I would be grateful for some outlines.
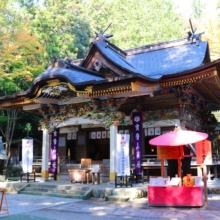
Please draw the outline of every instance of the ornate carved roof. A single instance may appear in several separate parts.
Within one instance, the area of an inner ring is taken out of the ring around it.
[[[98,35],[91,44],[89,49],[85,57],[78,66],[66,61],[55,59],[49,68],[35,79],[31,87],[27,91],[6,97],[0,97],[0,108],[4,109],[11,108],[20,108],[27,111],[36,111],[36,109],[42,109],[42,105],[54,105],[56,106],[71,105],[79,103],[88,103],[92,102],[94,108],[105,109],[111,102],[111,108],[116,110],[121,107],[125,111],[130,111],[137,103],[134,101],[135,97],[143,97],[146,104],[146,108],[157,109],[164,108],[167,106],[177,107],[181,105],[186,105],[191,102],[196,105],[200,111],[208,111],[220,109],[220,59],[210,63],[209,51],[207,42],[201,42],[187,41],[186,38],[174,41],[155,44],[127,50],[123,51],[113,44],[102,35]],[[178,89],[184,87],[182,95],[184,97],[179,97],[177,93]],[[133,101],[128,105],[129,99]],[[185,85],[189,90],[185,91]]]

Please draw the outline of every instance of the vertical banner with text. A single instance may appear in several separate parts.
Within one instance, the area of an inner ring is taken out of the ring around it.
[[[117,146],[116,159],[117,175],[119,176],[123,176],[127,175],[130,176],[130,166],[129,149],[129,145],[130,135],[128,134],[117,134]]]
[[[141,171],[141,163],[142,145],[142,112],[133,112],[132,114],[133,132],[133,136],[134,152],[134,156],[135,170],[138,175]]]
[[[196,145],[196,151],[197,153],[196,158],[197,164],[212,164],[212,150],[211,141],[207,140],[203,140],[203,141],[198,142],[194,145]]]
[[[32,173],[33,157],[33,139],[22,139],[22,168],[24,173]]]
[[[59,129],[60,128],[56,129],[52,132],[51,136],[51,140],[50,157],[50,172],[53,173],[57,173],[58,161],[58,153],[59,137]]]

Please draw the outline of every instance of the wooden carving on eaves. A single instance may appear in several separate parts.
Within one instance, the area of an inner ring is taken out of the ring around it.
[[[51,104],[47,105],[42,105],[41,109],[38,109],[41,114],[42,114],[43,118],[39,122],[39,129],[47,129],[51,131],[56,128],[50,125],[53,124],[53,125],[57,123],[64,122],[69,118],[75,118],[82,117],[99,122],[101,125],[107,129],[113,124],[118,125],[127,125],[126,115],[122,112],[118,111],[111,112],[107,110],[103,111],[104,110],[99,110],[97,111],[90,108],[88,104],[80,104],[64,105],[59,105]],[[54,122],[56,123],[51,123]]]

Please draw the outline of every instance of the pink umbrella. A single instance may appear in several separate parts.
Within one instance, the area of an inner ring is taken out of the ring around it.
[[[162,135],[158,136],[154,138],[149,141],[149,144],[156,146],[177,146],[190,144],[194,143],[207,139],[208,135],[205,133],[193,131],[183,130],[180,130],[176,131],[172,131]]]

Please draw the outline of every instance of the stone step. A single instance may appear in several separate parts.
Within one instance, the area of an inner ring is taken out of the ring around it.
[[[88,197],[87,195],[75,195],[71,194],[55,193],[42,192],[36,191],[20,191],[19,194],[33,195],[42,196],[58,197],[65,198],[80,199],[88,199],[92,196]]]
[[[34,187],[30,186],[32,187],[26,187],[22,190],[25,191],[33,191],[48,192],[56,193],[71,194],[77,194],[81,195],[85,194],[85,192],[89,191],[87,190],[82,191],[76,190],[62,190],[56,189],[46,188]]]
[[[39,184],[30,184],[31,187],[47,188],[51,189],[51,188],[55,189],[64,190],[77,190],[81,191],[79,190],[83,191],[86,190],[84,191],[91,189],[88,187],[83,186],[79,186],[63,185],[55,185]]]
[[[129,200],[129,196],[106,196],[106,200],[109,201],[121,202],[125,202]]]
[[[88,187],[84,187],[76,186],[78,187],[72,186],[64,186],[37,184],[28,184],[17,193],[22,194],[36,195],[43,196],[49,196],[66,198],[85,199],[90,199],[92,194],[92,189],[91,189]]]

